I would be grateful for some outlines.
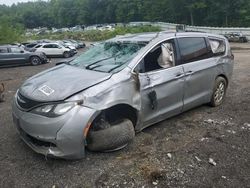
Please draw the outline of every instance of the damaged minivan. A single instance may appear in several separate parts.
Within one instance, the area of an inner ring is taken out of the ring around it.
[[[209,104],[214,107],[221,105],[224,100],[228,86],[233,70],[234,58],[227,40],[222,36],[203,33],[187,33],[162,32],[154,33],[131,34],[114,38],[97,44],[90,48],[80,56],[69,62],[61,64],[38,74],[26,80],[16,93],[13,103],[13,119],[22,140],[36,152],[51,157],[70,159],[79,159],[84,157],[86,148],[92,151],[114,151],[124,147],[133,140],[135,133],[153,124],[203,104]]]

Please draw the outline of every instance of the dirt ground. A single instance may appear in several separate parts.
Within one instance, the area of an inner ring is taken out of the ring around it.
[[[34,67],[30,66],[0,69],[0,82],[6,83],[6,102],[0,104],[0,188],[11,187],[49,187],[53,188],[64,187],[151,187],[250,187],[250,68],[250,45],[232,44],[241,49],[234,52],[236,61],[233,78],[228,91],[226,100],[222,106],[215,108],[204,106],[199,107],[150,127],[137,134],[133,143],[121,151],[110,153],[97,153],[87,152],[84,159],[76,161],[69,161],[53,159],[48,159],[35,153],[22,142],[12,122],[11,109],[12,96],[24,80],[41,71],[55,65],[61,59],[53,59],[53,63]]]

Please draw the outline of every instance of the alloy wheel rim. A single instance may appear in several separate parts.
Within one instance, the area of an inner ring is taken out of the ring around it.
[[[218,103],[219,103],[223,100],[225,92],[225,84],[222,82],[220,82],[220,85],[219,83],[216,89],[214,99],[215,97],[215,102]]]
[[[36,65],[37,64],[39,64],[39,62],[38,58],[33,58],[32,63]]]

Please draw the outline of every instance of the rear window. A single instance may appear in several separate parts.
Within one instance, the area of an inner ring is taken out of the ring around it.
[[[209,38],[209,41],[211,48],[212,51],[214,56],[218,56],[223,55],[225,54],[226,48],[225,41],[223,40],[217,39],[213,39]]]
[[[18,47],[12,47],[10,48],[12,53],[21,53],[22,49]]]
[[[186,38],[177,38],[182,58],[182,62],[185,63],[187,63],[200,60],[205,59],[210,57],[210,54],[206,44],[205,38],[200,37],[190,37]]]
[[[31,43],[33,44],[27,44],[26,47],[31,48],[32,48],[38,44],[34,43]]]
[[[53,48],[55,47],[51,44],[46,44],[48,45],[44,45],[43,48]]]
[[[36,45],[35,48],[39,48],[43,45]]]

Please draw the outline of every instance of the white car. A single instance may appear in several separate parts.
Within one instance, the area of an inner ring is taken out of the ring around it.
[[[73,50],[57,43],[43,43],[36,45],[33,50],[34,51],[38,52],[42,52],[46,54],[46,56],[62,56],[66,58],[68,58],[74,55],[75,54],[74,50]]]
[[[63,41],[56,41],[56,43],[60,45],[70,49],[71,50],[76,54],[77,52],[77,48],[74,46],[68,43],[64,43]]]

